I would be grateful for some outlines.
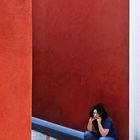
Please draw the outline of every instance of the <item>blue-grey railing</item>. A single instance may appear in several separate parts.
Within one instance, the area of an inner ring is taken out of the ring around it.
[[[47,135],[48,136],[53,137],[60,140],[83,140],[84,138],[84,133],[80,131],[66,127],[50,122],[43,120],[38,118],[32,117],[32,129]]]

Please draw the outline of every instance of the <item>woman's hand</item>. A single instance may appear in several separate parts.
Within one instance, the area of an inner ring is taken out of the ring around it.
[[[97,117],[97,122],[100,123],[101,123],[102,119],[100,116],[98,119]]]
[[[95,130],[93,123],[92,125],[92,122],[96,119],[94,117],[90,117],[89,120],[87,127],[88,131],[98,132]]]
[[[89,120],[91,122],[95,120],[94,117],[90,117]]]

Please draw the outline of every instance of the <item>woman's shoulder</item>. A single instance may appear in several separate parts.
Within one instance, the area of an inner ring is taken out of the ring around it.
[[[105,120],[105,121],[113,123],[113,121],[111,117],[109,115]]]

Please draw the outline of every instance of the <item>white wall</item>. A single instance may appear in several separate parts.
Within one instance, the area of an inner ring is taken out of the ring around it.
[[[130,22],[129,20],[130,25],[129,43],[130,44],[129,49],[130,47],[129,54],[129,68],[130,72],[129,79],[129,100],[129,121],[129,140],[140,140],[140,13],[140,0],[130,0]]]

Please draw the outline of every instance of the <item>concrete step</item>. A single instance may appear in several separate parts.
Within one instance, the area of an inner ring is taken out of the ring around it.
[[[50,137],[41,133],[34,130],[32,130],[32,140],[59,140],[57,139],[56,139],[52,137]]]

